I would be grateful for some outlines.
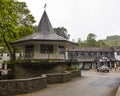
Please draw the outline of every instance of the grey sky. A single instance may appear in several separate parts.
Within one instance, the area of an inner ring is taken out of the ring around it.
[[[29,9],[35,18],[36,22],[35,24],[37,25],[43,13],[44,9],[43,9],[45,2],[47,3],[47,7],[46,10],[48,14],[48,16],[52,24],[53,28],[58,27],[62,27],[62,26],[66,28],[71,37],[71,39],[75,39],[76,41],[79,37],[80,38],[84,41],[89,33],[95,33],[93,34],[97,35],[97,40],[100,39],[104,39],[107,37],[105,36],[116,35],[120,35],[120,1],[118,0],[18,0],[20,1],[24,1],[26,2]]]

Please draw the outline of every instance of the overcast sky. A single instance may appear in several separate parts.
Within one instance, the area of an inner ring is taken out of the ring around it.
[[[78,40],[76,39],[80,38],[84,41],[89,33],[93,33],[97,36],[97,40],[106,38],[106,36],[116,35],[120,35],[120,1],[118,0],[17,0],[20,1],[25,1],[28,7],[34,17],[35,17],[36,23],[34,24],[38,25],[39,22],[43,13],[44,9],[43,7],[44,7],[45,2],[47,3],[47,7],[46,10],[49,18],[53,27],[53,28],[60,27],[65,27],[70,35],[72,41],[72,39]]]

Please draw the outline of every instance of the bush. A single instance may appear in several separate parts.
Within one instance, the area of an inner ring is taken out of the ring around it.
[[[79,70],[81,68],[79,68],[75,65],[73,65],[69,67],[68,70]]]

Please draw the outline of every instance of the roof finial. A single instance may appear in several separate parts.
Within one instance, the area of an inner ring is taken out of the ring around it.
[[[44,9],[45,10],[46,10],[47,4],[45,2]]]

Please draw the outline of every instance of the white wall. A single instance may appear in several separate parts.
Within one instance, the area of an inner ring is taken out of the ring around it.
[[[8,53],[2,53],[2,56],[0,53],[0,59],[1,57],[0,62],[11,60],[10,59],[10,54]]]
[[[0,62],[1,63],[4,61],[9,61],[10,59],[10,53],[2,53],[2,56],[0,52],[0,59],[1,57]],[[17,53],[16,54],[16,58],[19,58],[19,55],[21,54]]]
[[[114,52],[114,55],[115,59],[120,60],[120,55],[117,55],[117,52]]]
[[[58,45],[54,45],[54,52],[52,53],[40,53],[40,44],[36,44],[35,46],[34,44],[34,55],[33,59],[65,59],[64,54],[58,54]]]

